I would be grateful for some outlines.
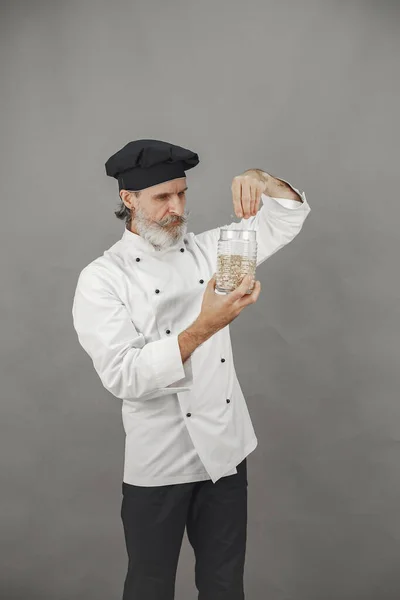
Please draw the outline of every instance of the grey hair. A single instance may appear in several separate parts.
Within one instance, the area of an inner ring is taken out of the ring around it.
[[[114,212],[115,215],[118,219],[125,220],[125,224],[128,225],[130,224],[132,216],[132,212],[131,211],[124,203],[120,197],[120,202],[118,208]],[[133,191],[132,193],[134,194],[136,198],[139,198],[141,191]]]

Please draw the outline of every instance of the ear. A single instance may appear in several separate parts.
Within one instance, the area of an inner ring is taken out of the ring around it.
[[[131,208],[131,205],[132,201],[130,197],[131,194],[127,190],[121,189],[119,193],[120,198],[127,208]]]

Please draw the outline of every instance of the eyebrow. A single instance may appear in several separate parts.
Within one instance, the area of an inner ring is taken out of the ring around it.
[[[152,196],[153,199],[157,199],[165,197],[172,195],[172,191],[171,193],[163,193],[157,194]],[[181,193],[187,190],[188,188],[188,186],[187,185],[184,189],[177,193]]]

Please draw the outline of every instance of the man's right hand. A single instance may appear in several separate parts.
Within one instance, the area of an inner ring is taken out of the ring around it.
[[[259,296],[261,288],[261,282],[256,280],[251,294],[245,294],[251,284],[253,279],[251,275],[245,276],[237,288],[225,295],[220,295],[215,293],[216,277],[215,273],[208,283],[204,294],[200,314],[196,321],[201,327],[212,335],[227,325],[235,319],[245,307],[256,302]]]

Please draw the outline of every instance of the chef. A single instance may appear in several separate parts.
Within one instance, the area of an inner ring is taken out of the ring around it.
[[[244,280],[236,290],[222,297],[214,292],[220,227],[196,234],[187,230],[188,212],[186,208],[187,183],[186,172],[199,164],[199,155],[187,149],[161,140],[141,139],[130,142],[110,157],[105,164],[106,174],[117,179],[121,206],[115,214],[126,222],[121,238],[80,272],[73,301],[73,322],[80,344],[89,356],[104,387],[122,402],[122,419],[126,436],[121,513],[129,562],[122,600],[173,600],[177,565],[185,527],[196,558],[195,581],[201,600],[242,600],[247,520],[247,456],[257,447],[257,440],[234,366],[229,324],[245,306],[257,301],[261,285],[257,281],[251,294],[245,294],[250,282]],[[224,228],[256,230],[258,247],[257,267],[299,234],[310,209],[304,193],[263,170],[251,169],[233,178],[231,187],[234,212],[242,220],[228,224]]]

